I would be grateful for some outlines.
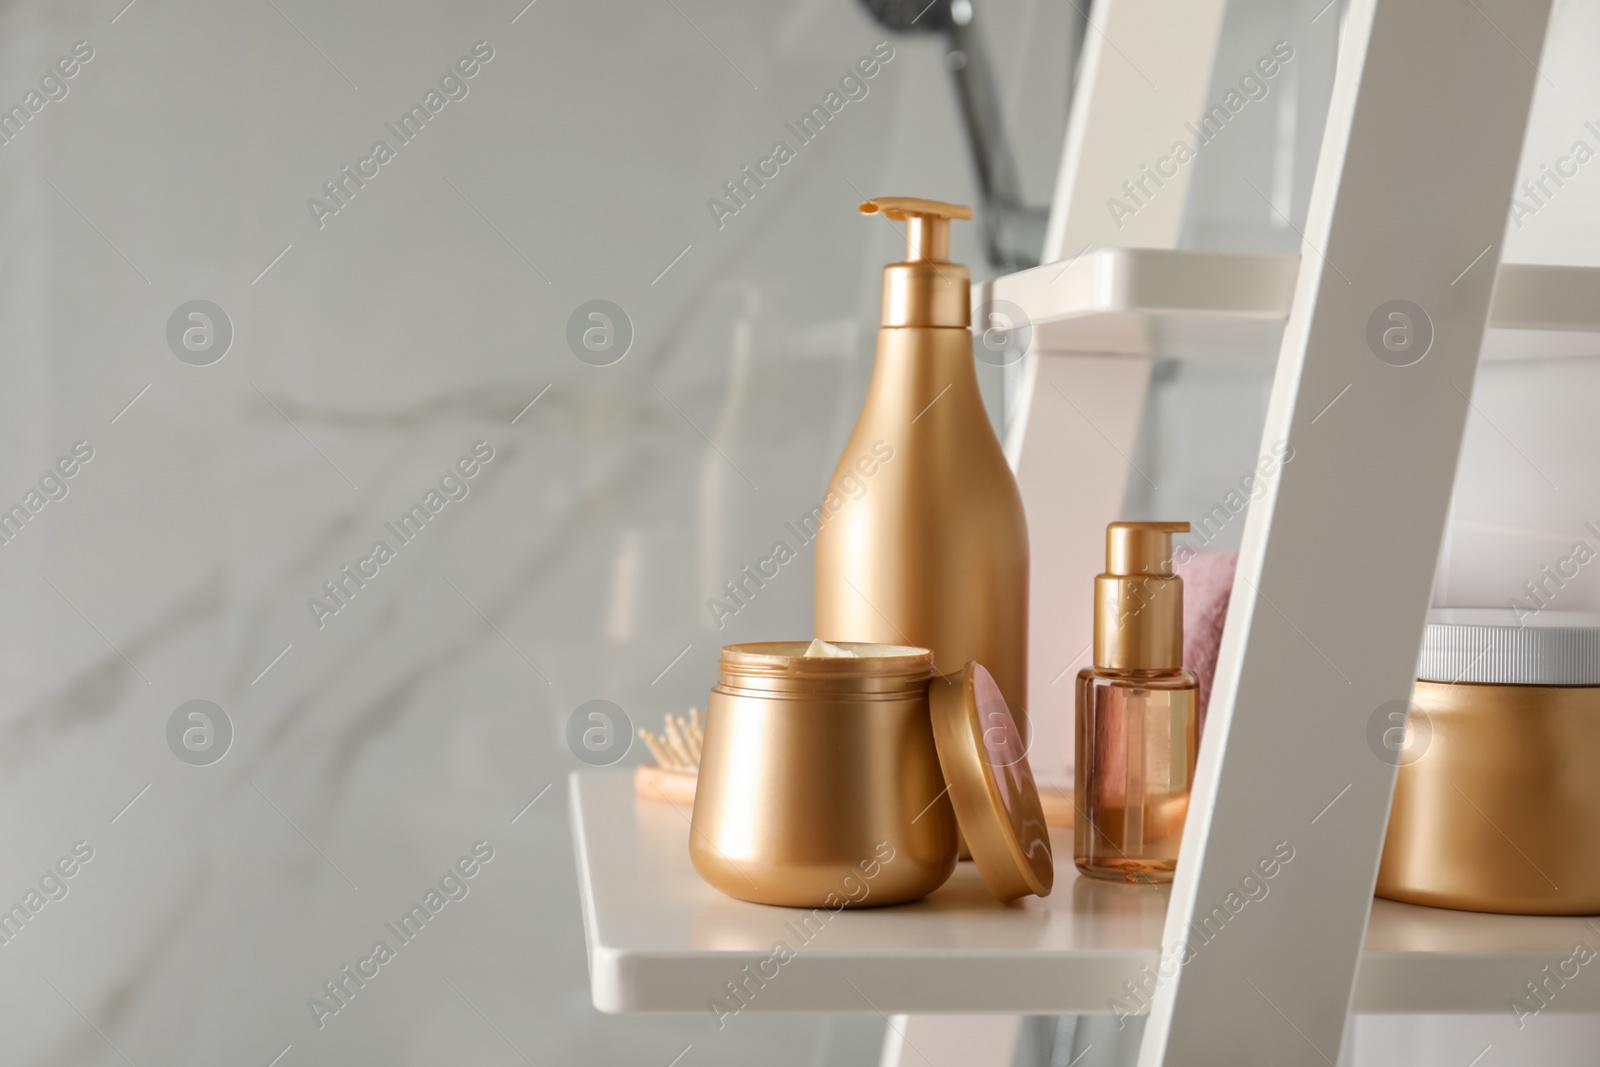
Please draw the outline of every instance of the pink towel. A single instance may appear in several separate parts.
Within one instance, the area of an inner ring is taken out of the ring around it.
[[[1184,583],[1184,666],[1198,678],[1198,710],[1199,728],[1203,731],[1221,639],[1237,563],[1238,552],[1216,552],[1200,551],[1178,568]]]

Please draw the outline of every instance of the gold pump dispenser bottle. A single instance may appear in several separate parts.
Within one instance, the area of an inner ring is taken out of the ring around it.
[[[970,660],[982,664],[994,678],[1025,736],[1029,549],[1022,499],[980,396],[970,334],[970,278],[965,265],[949,262],[949,220],[973,217],[965,206],[912,198],[879,198],[859,205],[864,214],[882,213],[905,228],[906,259],[885,266],[875,367],[863,409],[830,482],[816,543],[815,634],[826,641],[909,645],[930,649],[939,673],[959,672]]]
[[[1107,566],[1095,580],[1093,645],[1095,666],[1083,670],[1077,678],[1075,789],[1076,794],[1075,863],[1083,875],[1138,884],[1172,881],[1193,779],[1198,736],[1196,676],[1183,668],[1183,584],[1173,569],[1172,534],[1190,531],[1189,523],[1115,522],[1107,527]]]

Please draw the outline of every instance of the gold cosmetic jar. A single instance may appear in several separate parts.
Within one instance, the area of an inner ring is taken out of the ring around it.
[[[986,883],[1000,900],[1049,891],[1053,872],[1042,812],[1014,720],[988,673],[975,662],[949,676],[936,675],[930,651],[906,646],[841,644],[853,658],[804,657],[805,641],[731,645],[722,650],[719,681],[710,693],[690,837],[691,861],[704,880],[730,896],[759,903],[800,907],[868,907],[906,902],[929,894],[951,877],[957,862],[957,809]]]
[[[1589,915],[1600,911],[1600,683],[1600,618],[1550,611],[1512,626],[1499,609],[1455,609],[1431,615],[1407,730],[1376,888],[1378,896],[1409,903],[1464,910],[1520,914]]]

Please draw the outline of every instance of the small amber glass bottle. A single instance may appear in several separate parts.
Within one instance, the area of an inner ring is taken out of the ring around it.
[[[1107,530],[1107,571],[1095,579],[1094,666],[1081,671],[1077,679],[1075,863],[1089,877],[1134,883],[1170,882],[1174,872],[1193,779],[1197,741],[1197,680],[1183,668],[1182,581],[1173,571],[1172,534],[1189,531],[1188,523],[1111,523]]]

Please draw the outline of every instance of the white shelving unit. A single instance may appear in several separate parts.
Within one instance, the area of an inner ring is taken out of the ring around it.
[[[973,286],[974,307],[1006,302],[1024,311],[1039,348],[1058,356],[1076,353],[1270,364],[1278,357],[1300,267],[1300,256],[1211,253],[1175,249],[1111,248],[1092,251],[1064,263],[1050,263]],[[1501,263],[1480,362],[1498,362],[1600,356],[1600,268]]]
[[[748,987],[751,1012],[1105,1014],[1113,997],[1135,1009],[1123,986],[1157,964],[1168,900],[1166,888],[1111,885],[1078,877],[1070,859],[1070,833],[1056,837],[1056,888],[1050,897],[997,905],[970,864],[963,864],[949,883],[922,902],[893,908],[844,911],[796,932],[807,912],[736,901],[711,888],[694,872],[688,856],[689,809],[636,797],[628,772],[577,771],[569,782],[594,1004],[610,1013],[706,1013],[713,996],[736,1008],[723,983],[743,980],[782,941],[797,954],[760,988]],[[1369,924],[1356,984],[1354,1010],[1361,1012],[1496,1012],[1546,965],[1567,957],[1578,940],[1594,942],[1600,931],[1584,919],[1480,915],[1377,901]],[[1551,1005],[1551,1012],[1600,1012],[1600,983],[1572,982]],[[1293,860],[1233,922],[1275,907],[1274,890],[1296,876]]]
[[[892,909],[840,913],[802,947],[789,926],[806,913],[734,902],[698,880],[687,858],[688,812],[634,797],[626,774],[577,773],[571,794],[595,1004],[608,1012],[701,1012],[783,940],[797,952],[742,1010],[895,1013],[884,1067],[939,1055],[932,1039],[910,1059],[910,1028],[955,1013],[1098,1013],[1181,940],[1279,840],[1296,848],[1296,860],[1153,995],[1140,1065],[1335,1063],[1348,1012],[1502,1012],[1544,968],[1600,936],[1593,920],[1476,915],[1373,901],[1372,890],[1395,774],[1363,741],[1370,715],[1409,693],[1478,361],[1600,356],[1600,270],[1500,263],[1509,197],[1535,86],[1551,0],[1350,0],[1339,6],[1341,54],[1299,256],[1225,255],[1175,250],[1191,169],[1181,169],[1127,225],[1108,223],[1104,199],[1170,147],[1174,128],[1204,111],[1225,0],[1099,0],[1085,53],[1044,253],[1048,264],[976,287],[974,307],[1005,300],[1034,327],[1033,350],[1016,372],[1019,399],[1006,445],[1027,505],[1032,555],[1029,702],[1035,769],[1050,787],[1066,781],[1056,754],[1070,752],[1072,650],[1088,643],[1086,592],[1102,558],[1104,525],[1119,516],[1153,357],[1277,361],[1262,450],[1284,439],[1297,453],[1249,509],[1176,880],[1170,892],[1081,881],[1061,841],[1052,897],[998,907],[967,868],[925,901]],[[1433,342],[1424,359],[1401,367],[1368,345],[1368,331],[1395,299],[1426,309]],[[1547,1011],[1600,1013],[1600,984],[1572,982]],[[970,1067],[1010,1063],[1008,1048],[978,1043],[984,1052],[940,1059]]]

